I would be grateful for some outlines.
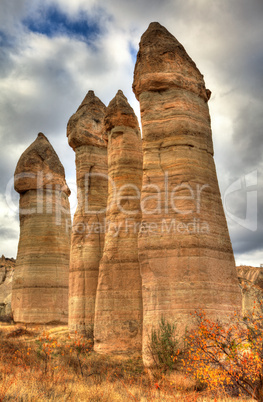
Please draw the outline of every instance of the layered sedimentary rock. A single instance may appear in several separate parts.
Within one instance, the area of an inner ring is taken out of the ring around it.
[[[68,143],[75,150],[77,185],[77,195],[78,203],[73,222],[69,282],[69,325],[70,331],[77,331],[92,337],[94,320],[95,302],[99,268],[99,264],[102,254],[104,243],[104,237],[105,213],[107,201],[107,144],[104,134],[104,118],[106,107],[95,95],[93,91],[89,91],[77,111],[69,120],[67,129]]]
[[[15,189],[20,195],[19,213],[20,217],[20,235],[15,273],[13,278],[12,293],[12,308],[14,321],[28,323],[48,323],[52,322],[67,323],[68,315],[68,283],[70,240],[70,229],[71,225],[69,203],[68,198],[70,191],[66,183],[64,169],[55,151],[44,134],[39,133],[37,138],[26,150],[19,159],[15,173],[14,183]]]
[[[0,320],[11,320],[11,302],[12,286],[12,282],[15,266],[16,261],[12,258],[5,258],[3,254],[0,260]]]
[[[181,44],[160,23],[151,23],[141,39],[134,75],[133,90],[140,103],[142,125],[143,145],[142,225],[139,237],[139,259],[141,268],[144,312],[143,333],[143,351],[145,364],[150,364],[150,358],[147,354],[148,335],[151,328],[157,326],[162,315],[168,320],[180,319],[186,324],[191,321],[190,313],[197,309],[203,309],[213,317],[224,318],[226,314],[241,309],[241,294],[238,282],[232,248],[221,200],[213,156],[213,149],[208,102],[211,92],[206,89],[203,77]]]
[[[247,315],[252,313],[256,311],[262,315],[262,309],[261,305],[263,298],[263,267],[241,266],[237,266],[237,272],[238,278],[240,282],[242,290],[242,311],[243,315]]]
[[[140,200],[140,193],[142,177],[142,160],[141,137],[137,119],[121,90],[117,94],[107,108],[105,119],[105,126],[108,136],[108,157],[109,191],[107,207],[107,229],[105,237],[105,245],[102,259],[100,264],[95,313],[94,349],[99,352],[124,352],[141,350],[142,308],[141,283],[137,243],[138,229],[141,221]]]

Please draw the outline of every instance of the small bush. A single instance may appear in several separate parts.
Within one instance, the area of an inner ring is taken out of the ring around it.
[[[165,371],[179,369],[181,358],[183,353],[180,347],[180,340],[177,333],[177,324],[167,322],[163,316],[160,321],[157,329],[153,327],[151,334],[149,345],[149,350],[152,357],[155,363],[156,367],[160,368]]]

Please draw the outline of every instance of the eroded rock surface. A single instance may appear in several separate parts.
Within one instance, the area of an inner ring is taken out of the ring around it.
[[[89,91],[77,111],[69,120],[67,130],[68,142],[75,152],[77,184],[77,195],[78,203],[73,222],[69,282],[69,327],[71,332],[76,330],[88,336],[93,337],[93,330],[95,307],[95,300],[98,278],[99,266],[104,244],[104,230],[107,199],[107,144],[104,133],[104,118],[106,107],[95,95],[93,91]]]
[[[242,290],[242,309],[243,315],[247,316],[248,315],[256,311],[262,315],[263,309],[263,305],[261,305],[263,302],[263,267],[242,266],[238,266],[237,269],[238,278],[240,282]]]
[[[3,254],[0,260],[0,319],[10,320],[12,315],[11,312],[11,302],[12,286],[12,282],[15,266],[16,261],[12,258],[5,258]]]
[[[241,293],[239,288],[232,248],[221,200],[213,156],[213,148],[209,112],[207,102],[211,93],[205,86],[203,77],[181,44],[160,23],[151,23],[141,39],[134,75],[133,90],[140,103],[143,141],[142,227],[139,236],[139,257],[142,279],[144,319],[143,324],[143,355],[146,366],[152,363],[147,351],[148,335],[153,325],[157,326],[162,316],[171,321],[182,320],[186,324],[191,320],[190,313],[197,309],[203,309],[213,317],[222,318],[233,311],[241,309]]]
[[[20,235],[15,273],[13,278],[12,295],[12,308],[14,321],[26,323],[47,323],[54,322],[67,324],[68,318],[68,283],[71,219],[68,198],[70,191],[66,183],[64,169],[55,151],[44,134],[39,133],[37,138],[26,150],[19,159],[15,173],[14,183],[15,189],[20,195],[19,213],[20,217]]]
[[[142,330],[142,307],[141,280],[138,256],[138,248],[137,243],[138,229],[141,221],[140,200],[140,193],[142,177],[142,160],[141,137],[137,119],[121,90],[117,94],[107,108],[105,119],[105,126],[108,136],[108,158],[109,192],[107,207],[107,222],[108,226],[105,238],[105,245],[102,259],[100,264],[95,313],[94,347],[96,351],[104,353],[111,352],[125,352],[141,350]]]

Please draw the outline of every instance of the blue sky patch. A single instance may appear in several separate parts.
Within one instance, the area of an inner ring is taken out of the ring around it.
[[[87,41],[91,40],[100,33],[100,27],[96,22],[89,19],[87,15],[83,13],[83,16],[81,16],[77,19],[70,19],[68,15],[62,12],[56,7],[50,7],[41,9],[37,16],[28,16],[23,22],[24,24],[30,31],[43,34],[49,37],[53,37],[61,34],[71,36],[81,37],[83,40]]]
[[[134,61],[134,65],[136,63],[137,55],[139,48],[135,48],[130,42],[129,45],[129,51],[132,57],[133,63]]]

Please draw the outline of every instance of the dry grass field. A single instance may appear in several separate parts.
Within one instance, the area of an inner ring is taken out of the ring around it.
[[[77,336],[69,336],[67,327],[22,326],[16,325],[0,324],[0,401],[98,401],[189,401],[249,401],[249,399],[232,399],[219,393],[214,395],[208,394],[206,390],[197,390],[195,382],[181,373],[164,374],[159,370],[147,371],[143,366],[140,355],[126,356],[109,356],[99,355],[93,352],[91,343]]]

